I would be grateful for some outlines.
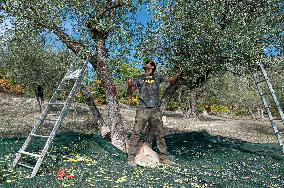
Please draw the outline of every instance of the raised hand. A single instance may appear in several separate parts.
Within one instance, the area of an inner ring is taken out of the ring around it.
[[[129,87],[133,86],[134,84],[133,85],[133,80],[130,76],[127,80],[128,86]]]

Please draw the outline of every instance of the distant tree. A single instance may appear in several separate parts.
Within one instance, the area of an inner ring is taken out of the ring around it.
[[[26,28],[22,30],[6,32],[4,34],[1,38],[6,38],[6,42],[1,44],[1,62],[0,66],[2,67],[4,74],[7,78],[15,82],[24,86],[26,94],[36,96],[41,112],[42,106],[43,98],[50,95],[51,93],[61,80],[66,71],[67,67],[76,57],[65,49],[56,52],[49,48],[45,48],[45,40],[37,33]],[[7,34],[10,37],[6,37]]]
[[[8,78],[24,86],[27,93],[33,94],[38,86],[39,85],[44,86],[45,92],[50,93],[56,86],[62,78],[66,71],[67,67],[76,57],[66,50],[55,52],[48,48],[45,48],[45,42],[43,38],[37,33],[30,30],[26,29],[28,30],[24,30],[13,32],[8,33],[10,36],[6,43],[1,45],[1,66],[3,71]]]

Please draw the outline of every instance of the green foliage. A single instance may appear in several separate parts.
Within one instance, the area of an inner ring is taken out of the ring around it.
[[[167,65],[169,72],[175,72],[181,68],[184,72],[184,78],[183,82],[190,88],[194,88],[206,81],[206,77],[212,73],[222,73],[225,71],[234,71],[240,74],[249,70],[255,65],[255,61],[263,55],[262,37],[269,33],[277,33],[282,30],[280,27],[275,27],[275,24],[279,24],[283,18],[283,14],[275,14],[275,11],[281,9],[281,5],[278,0],[268,1],[264,0],[258,1],[252,1],[248,0],[242,1],[234,1],[220,0],[216,1],[198,0],[188,1],[174,0],[166,0],[162,1],[152,1],[150,7],[152,11],[153,15],[149,23],[145,39],[142,42],[141,48],[141,53],[145,53],[150,56],[158,56]]]
[[[126,81],[128,77],[130,77],[134,78],[142,73],[142,70],[137,68],[136,67],[138,63],[139,62],[124,63],[120,61],[122,60],[110,60],[108,64],[109,69],[112,74],[115,78],[115,80],[121,79],[119,80],[124,81]]]
[[[79,103],[84,103],[85,101],[85,99],[82,93],[80,92],[76,94],[75,97],[75,101]]]
[[[233,112],[234,115],[240,117],[248,115],[248,114],[247,110],[246,110],[242,108],[235,110]]]
[[[199,102],[199,100],[197,100],[197,102],[196,109],[198,113],[201,113],[205,110],[204,105],[204,104]]]
[[[196,101],[196,110],[200,113],[205,110],[209,112],[212,111],[209,107],[213,106],[213,112],[220,113],[228,113],[231,115],[241,116],[252,115],[249,113],[256,113],[257,109],[260,108],[264,109],[259,95],[256,89],[254,80],[253,80],[251,75],[244,76],[246,75],[239,76],[231,73],[227,73],[222,75],[220,74],[211,76],[207,78],[206,82],[203,86],[196,89],[197,96]],[[283,107],[283,89],[280,89],[283,87],[282,78],[284,78],[281,72],[281,67],[277,66],[272,69],[268,69],[268,73],[272,81],[273,86],[276,92],[277,96],[280,100],[280,103]],[[182,111],[187,111],[189,104],[189,98],[190,96],[185,85],[178,90],[177,95],[174,96],[174,101],[179,102],[179,106],[184,110]],[[265,93],[269,92],[265,83],[263,88]],[[273,104],[273,100],[271,98],[267,98],[269,104]],[[277,114],[271,109],[275,116]]]
[[[119,97],[119,102],[123,104],[129,105],[135,107],[139,106],[138,105],[138,97],[137,95],[133,95],[131,99],[125,96],[126,97]]]
[[[177,102],[170,101],[167,105],[167,110],[172,111],[177,110],[179,106]]]
[[[103,89],[102,82],[101,80],[97,79],[98,80],[94,80],[90,85],[90,91],[92,95],[94,100],[95,100],[98,105],[101,105],[106,103],[106,97],[105,93]]]
[[[24,86],[27,92],[33,94],[35,89],[37,85],[41,85],[44,87],[45,93],[51,93],[53,89],[57,86],[60,80],[61,80],[67,69],[67,65],[74,59],[74,55],[66,51],[61,51],[55,52],[44,48],[44,42],[42,38],[36,33],[26,28],[22,30],[7,34],[14,35],[5,43],[7,44],[0,46],[4,49],[7,49],[2,51],[2,57],[1,68],[2,66],[6,77]]]
[[[262,105],[260,98],[255,87],[254,81],[253,81],[251,76],[244,76],[240,77],[231,73],[227,73],[223,75],[216,75],[209,78],[206,83],[202,86],[201,90],[202,94],[202,102],[210,104],[216,104],[224,106],[232,106],[238,104],[242,108],[247,108],[254,109],[257,107]]]
[[[12,0],[6,0],[4,7],[3,5],[4,12],[13,17],[15,23],[20,24],[28,25],[39,31],[45,30],[58,36],[59,39],[66,47],[71,49],[71,46],[66,44],[66,39],[72,42],[76,40],[75,46],[79,44],[83,46],[77,54],[79,57],[84,57],[95,51],[95,45],[100,37],[104,36],[107,40],[107,44],[110,50],[109,55],[110,59],[115,58],[121,54],[117,54],[115,46],[125,43],[121,39],[124,34],[122,23],[127,23],[126,15],[133,15],[142,2],[131,1],[127,0],[111,1],[98,1],[88,0],[84,1],[72,0],[56,0],[47,2],[43,0],[23,0],[16,3]],[[65,27],[68,22],[68,28]],[[65,37],[61,38],[63,34]]]
[[[230,113],[230,109],[228,107],[220,105],[211,105],[210,108],[211,112],[216,113],[220,113],[225,114]]]

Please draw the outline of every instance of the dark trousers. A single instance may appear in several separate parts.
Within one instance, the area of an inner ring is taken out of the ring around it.
[[[162,117],[161,113],[160,108],[147,108],[143,109],[139,109],[136,111],[135,124],[135,125],[130,141],[128,156],[128,160],[134,160],[135,157],[139,150],[141,146],[139,142],[140,138],[140,135],[144,129],[148,121],[148,126],[154,126],[153,128],[155,131],[156,136],[157,146],[160,152],[160,160],[164,160],[167,159],[166,143],[165,143],[163,126]]]

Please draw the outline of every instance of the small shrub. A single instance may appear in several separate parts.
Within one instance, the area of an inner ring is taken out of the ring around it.
[[[210,107],[210,111],[214,113],[230,113],[230,109],[228,107],[220,105],[215,105],[215,104],[211,106]]]
[[[248,114],[247,111],[241,108],[236,109],[238,110],[234,110],[234,115],[237,116],[244,116]]]
[[[138,96],[132,96],[132,98],[130,99],[128,99],[128,104],[132,106],[137,106],[138,104]]]
[[[21,86],[17,84],[16,85],[12,85],[10,88],[10,92],[14,94],[19,95],[24,94],[24,88]]]
[[[167,110],[172,111],[179,109],[177,108],[179,107],[177,102],[169,102],[167,106]]]
[[[21,86],[17,84],[13,83],[7,79],[3,78],[1,79],[0,80],[0,91],[2,92],[15,94],[17,95],[24,94],[24,88]]]
[[[4,92],[9,93],[10,88],[9,90],[11,84],[10,83],[7,79],[3,78],[4,79],[0,79],[0,87],[2,92]]]
[[[94,83],[96,86],[101,86],[102,82],[101,80],[95,80]]]
[[[205,109],[203,104],[197,104],[196,108],[198,113],[202,113]]]
[[[85,101],[83,94],[80,92],[75,96],[75,101],[80,103],[84,103]]]
[[[95,103],[97,106],[101,106],[105,104],[107,102],[105,100],[101,98],[97,98],[96,100],[95,98]]]
[[[132,99],[130,99],[127,97],[121,97],[119,98],[119,102],[125,104],[132,106],[135,106],[135,108],[138,104],[138,96],[134,95],[136,96],[132,96]]]

